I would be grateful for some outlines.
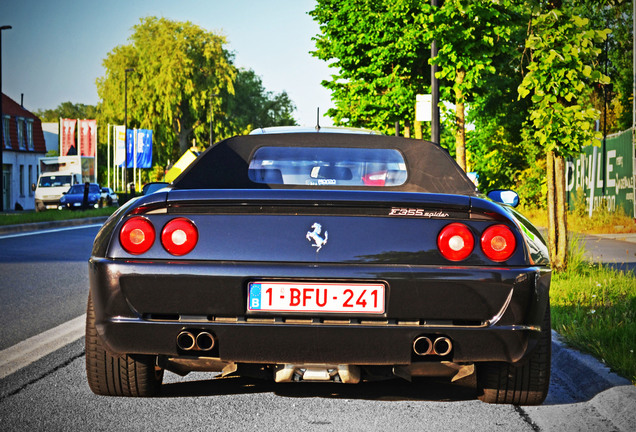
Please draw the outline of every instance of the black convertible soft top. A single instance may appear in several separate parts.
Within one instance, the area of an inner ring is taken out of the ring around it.
[[[401,185],[384,187],[380,190],[389,191],[418,192],[468,195],[477,195],[476,187],[463,171],[443,148],[431,142],[384,135],[313,132],[315,133],[287,133],[237,136],[222,141],[209,148],[196,159],[173,183],[175,189],[320,189],[343,190],[374,190],[378,191],[378,187],[358,185],[353,186],[335,185],[310,186],[257,183],[250,180],[248,173],[250,162],[256,150],[262,147],[300,147],[384,149],[395,149],[403,155],[406,165],[408,176],[405,183]]]

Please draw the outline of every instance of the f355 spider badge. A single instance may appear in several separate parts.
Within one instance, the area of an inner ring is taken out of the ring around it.
[[[322,231],[322,226],[318,223],[314,223],[311,227],[314,231],[307,231],[306,237],[308,241],[312,241],[315,243],[311,245],[317,248],[315,252],[319,252],[323,245],[327,244],[328,237],[328,233],[329,232],[325,231],[323,239],[320,235]]]

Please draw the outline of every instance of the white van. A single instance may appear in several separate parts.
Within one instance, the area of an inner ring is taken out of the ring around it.
[[[40,175],[38,182],[32,186],[35,193],[35,207],[36,211],[42,211],[46,209],[58,209],[60,206],[60,199],[63,194],[68,191],[72,185],[82,183],[82,177],[80,173],[60,172],[48,172]]]

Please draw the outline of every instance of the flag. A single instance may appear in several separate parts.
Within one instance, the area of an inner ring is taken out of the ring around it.
[[[60,152],[61,156],[74,156],[78,154],[77,148],[75,146],[75,129],[77,120],[73,119],[60,119],[62,133],[61,142],[61,150]]]
[[[134,149],[135,145],[134,138],[135,138],[134,134],[135,130],[129,129],[127,131],[127,146],[126,150],[127,160],[127,168],[133,168],[136,166],[135,163],[136,162]]]
[[[123,125],[121,126],[114,126],[115,144],[115,166],[123,167],[125,160],[125,126]]]
[[[79,155],[83,156],[96,157],[96,138],[97,140],[96,131],[97,127],[96,120],[79,120],[79,138],[80,143],[79,148]]]
[[[152,168],[152,140],[153,130],[139,129],[137,132],[137,136],[136,145],[137,149],[136,154],[136,168]]]

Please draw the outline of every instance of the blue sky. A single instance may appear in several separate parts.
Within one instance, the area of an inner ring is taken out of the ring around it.
[[[126,44],[134,26],[144,16],[157,16],[179,21],[189,21],[215,33],[225,35],[228,40],[227,48],[235,53],[235,66],[252,69],[262,78],[265,89],[278,93],[285,90],[297,106],[295,116],[300,125],[315,126],[317,106],[322,114],[332,105],[329,92],[319,84],[333,73],[325,63],[308,54],[315,46],[311,38],[319,32],[318,24],[306,13],[314,8],[315,0],[109,0],[0,0],[0,25],[10,25],[14,28],[2,31],[2,92],[20,103],[20,94],[24,92],[24,106],[31,111],[54,108],[66,100],[75,103],[96,104],[98,100],[95,84],[96,78],[104,75],[102,60],[115,46]],[[323,117],[321,125],[331,125],[331,120]]]

